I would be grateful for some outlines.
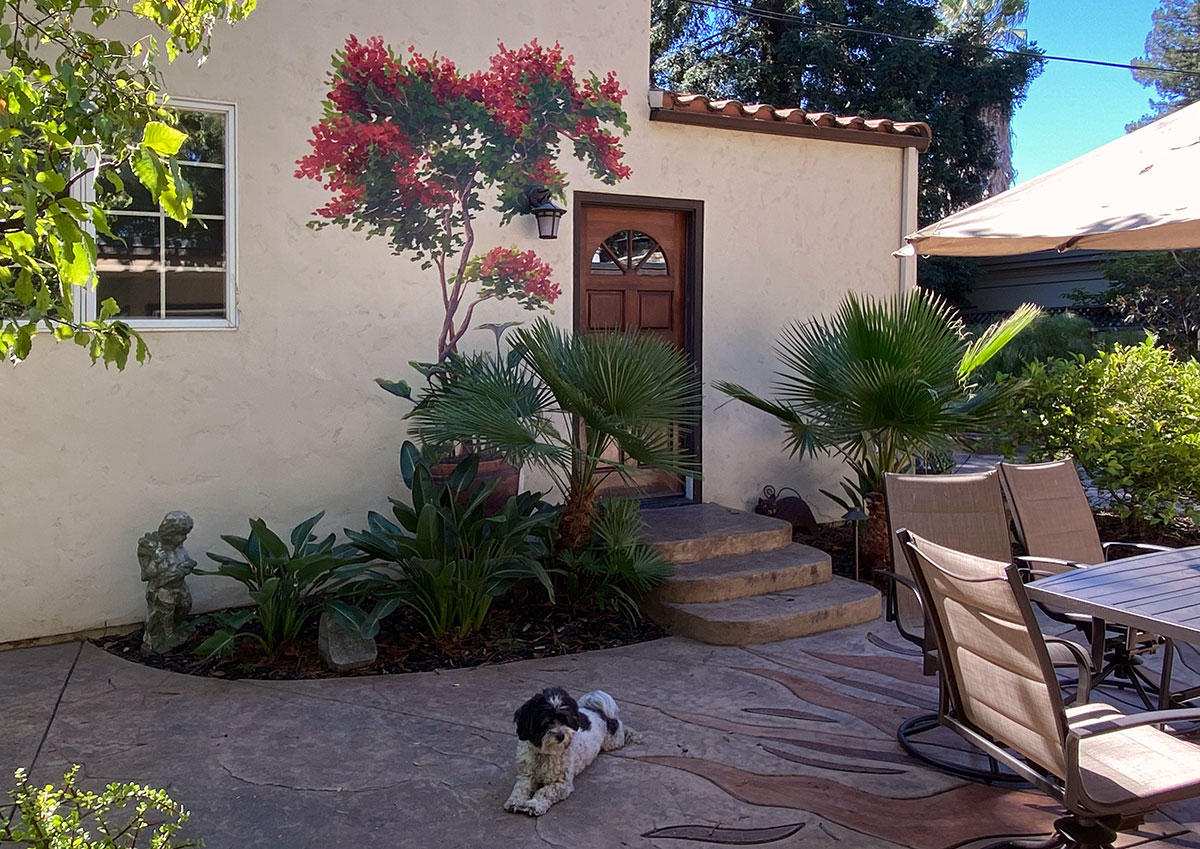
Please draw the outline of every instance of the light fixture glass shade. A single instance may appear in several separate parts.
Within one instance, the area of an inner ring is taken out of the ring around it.
[[[532,208],[532,213],[537,219],[538,234],[540,239],[556,239],[558,232],[560,219],[567,211],[548,200]]]

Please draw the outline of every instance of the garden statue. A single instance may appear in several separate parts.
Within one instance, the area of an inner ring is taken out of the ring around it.
[[[147,533],[139,539],[137,552],[142,582],[146,582],[147,617],[144,625],[143,649],[158,654],[163,654],[179,646],[187,640],[192,630],[186,621],[193,600],[184,580],[198,564],[189,557],[182,544],[194,525],[190,515],[181,511],[170,511],[163,519],[156,532]]]

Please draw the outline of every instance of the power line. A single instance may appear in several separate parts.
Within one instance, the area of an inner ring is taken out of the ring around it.
[[[1125,64],[1098,60],[1045,54],[1026,50],[1017,50],[981,45],[957,45],[942,39],[901,35],[826,21],[809,21],[796,14],[728,4],[713,0],[682,0],[690,5],[705,7],[728,12],[793,24],[812,29],[821,29],[887,38],[893,40],[935,46],[965,47],[999,55],[1018,56],[1048,61],[1056,61],[1129,70],[1153,71],[1200,77],[1200,72],[1161,66]],[[714,41],[710,37],[706,42]]]

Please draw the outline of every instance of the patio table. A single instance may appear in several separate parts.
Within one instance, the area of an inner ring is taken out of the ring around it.
[[[1028,595],[1033,600],[1061,610],[1088,614],[1102,623],[1111,622],[1136,628],[1165,638],[1161,683],[1159,689],[1159,709],[1169,708],[1172,697],[1170,686],[1175,640],[1200,644],[1200,546],[1144,554],[1073,570],[1034,581],[1026,585]]]

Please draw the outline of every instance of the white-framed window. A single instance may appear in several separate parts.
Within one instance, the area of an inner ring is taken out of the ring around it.
[[[127,168],[119,172],[125,191],[119,194],[106,179],[81,181],[84,200],[97,200],[105,210],[108,223],[117,240],[98,234],[97,285],[78,301],[81,320],[96,318],[99,303],[110,296],[122,307],[117,317],[139,330],[179,330],[232,329],[237,325],[236,280],[236,227],[235,109],[233,105],[174,98],[169,102],[178,114],[180,127],[190,135],[177,156],[182,174],[191,186],[194,198],[193,215],[186,227],[166,216]]]

